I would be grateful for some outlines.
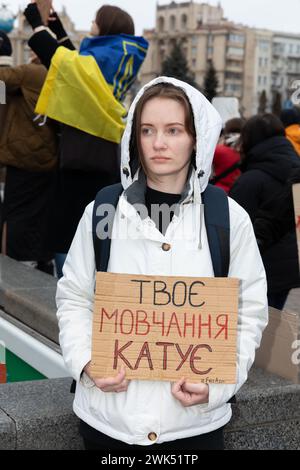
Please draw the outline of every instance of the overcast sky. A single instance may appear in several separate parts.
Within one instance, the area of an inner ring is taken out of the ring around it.
[[[222,0],[221,3],[224,9],[225,18],[251,26],[252,26],[296,33],[300,33],[300,0],[286,0],[282,1],[274,0],[246,0],[242,1],[232,0]],[[108,0],[104,1],[96,0],[53,0],[53,3],[58,11],[64,4],[78,29],[89,30],[91,22],[97,9],[104,4],[110,4],[118,6],[125,9],[133,16],[136,26],[136,33],[141,35],[143,28],[152,28],[155,24],[155,18],[156,0]],[[23,8],[30,1],[16,0],[3,0],[3,2],[8,4],[11,9],[16,12],[19,6]],[[217,0],[207,1],[212,5],[217,5]],[[160,0],[160,4],[170,3],[170,1]],[[198,0],[197,3],[202,3]]]

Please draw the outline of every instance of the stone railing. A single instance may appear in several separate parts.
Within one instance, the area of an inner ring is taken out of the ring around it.
[[[71,378],[5,384],[0,386],[0,449],[83,449],[82,440],[78,432],[78,420],[73,413],[72,408],[73,395],[69,393]],[[260,369],[253,368],[248,381],[237,394],[237,403],[233,405],[233,417],[225,432],[226,449],[300,449],[300,386]],[[57,280],[47,275],[25,267],[14,261],[0,256],[0,270],[1,274],[0,291],[0,303],[6,319],[10,318],[11,322],[31,332],[43,342],[57,351],[59,347],[57,343],[58,331],[56,319],[54,297]],[[298,294],[296,290],[293,294],[293,302]]]

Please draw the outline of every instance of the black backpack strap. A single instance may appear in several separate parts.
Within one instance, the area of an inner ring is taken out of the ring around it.
[[[204,214],[209,246],[214,270],[215,277],[228,277],[230,259],[230,223],[228,198],[225,192],[221,189],[211,185],[209,185],[202,195],[204,207]]]
[[[221,189],[211,185],[210,184],[202,195],[204,207],[204,214],[209,246],[214,270],[215,277],[228,277],[230,261],[230,225],[229,206],[227,194]],[[227,402],[232,404],[236,403],[236,397],[234,396]]]
[[[116,208],[120,197],[123,191],[121,183],[106,187],[99,191],[95,199],[92,222],[92,228],[94,248],[95,255],[96,269],[97,271],[106,272],[109,260],[111,241],[111,233],[113,225],[113,219],[109,218],[105,227],[101,227],[101,233],[97,232],[97,226],[99,229],[98,225],[105,217],[113,215],[107,211],[99,213],[96,213],[101,205],[110,205]]]
[[[92,220],[92,229],[94,249],[95,256],[96,270],[99,271],[106,272],[109,260],[111,241],[111,232],[113,224],[113,220],[108,219],[107,225],[103,228],[103,232],[97,235],[97,226],[107,215],[111,215],[107,211],[99,215],[97,212],[98,208],[103,204],[108,204],[116,208],[120,197],[123,191],[123,188],[121,184],[117,184],[103,188],[97,193],[94,204]],[[76,389],[76,381],[73,379],[70,390],[70,393],[75,393]],[[98,235],[104,235],[99,237]]]

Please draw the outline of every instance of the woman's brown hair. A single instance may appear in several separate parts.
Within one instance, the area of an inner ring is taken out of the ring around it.
[[[135,109],[133,120],[130,145],[131,163],[131,171],[133,175],[139,166],[141,165],[145,172],[145,166],[143,160],[143,155],[141,145],[141,119],[143,108],[148,101],[154,98],[162,98],[175,100],[183,106],[185,115],[185,128],[187,132],[193,139],[196,143],[196,133],[193,112],[189,99],[182,89],[169,83],[160,83],[147,89],[138,102]],[[192,159],[194,159],[196,155],[192,155]]]
[[[95,21],[99,29],[99,36],[114,35],[122,34],[135,35],[135,30],[134,23],[132,17],[126,12],[120,8],[115,6],[107,5],[103,5],[97,12]]]

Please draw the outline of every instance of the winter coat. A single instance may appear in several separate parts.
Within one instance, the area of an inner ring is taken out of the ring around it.
[[[7,105],[7,101],[8,97],[6,91],[6,86],[4,82],[3,82],[1,83],[0,84],[0,130],[3,129],[7,110],[7,106],[3,106],[5,102]],[[4,67],[10,67],[14,64],[13,63],[12,57],[8,56],[1,56],[0,54],[0,70]],[[3,95],[4,92],[4,97]]]
[[[53,125],[46,123],[47,124],[39,127],[39,122],[34,121],[35,115],[34,111],[37,100],[45,79],[47,72],[43,65],[27,64],[16,67],[0,67],[0,80],[5,83],[8,97],[8,102],[4,119],[2,119],[3,126],[0,133],[0,163],[4,165],[11,166],[29,171],[49,171],[55,168],[57,161],[57,139]]]
[[[261,253],[267,250],[268,248],[281,239],[288,233],[295,230],[295,212],[293,196],[293,185],[300,183],[300,167],[293,170],[290,177],[283,190],[277,197],[273,198],[265,204],[262,207],[258,212],[254,224],[255,234],[258,241]]]
[[[120,199],[114,221],[108,271],[116,273],[132,273],[150,275],[210,277],[214,276],[206,229],[200,213],[201,194],[208,185],[212,161],[222,123],[219,115],[201,93],[187,84],[171,78],[159,77],[142,89],[136,98],[129,112],[128,121],[122,142],[121,169],[124,192]],[[89,425],[107,435],[127,443],[148,446],[152,444],[147,435],[153,432],[157,435],[157,443],[195,436],[210,432],[224,426],[231,418],[231,405],[226,403],[240,388],[246,380],[267,321],[266,279],[250,220],[246,212],[233,201],[229,199],[231,228],[230,265],[229,276],[241,279],[238,327],[237,356],[237,379],[235,385],[209,385],[209,403],[185,408],[171,395],[171,383],[165,382],[132,380],[126,393],[105,393],[98,389],[83,371],[84,366],[91,360],[91,343],[95,274],[95,262],[91,228],[93,204],[88,206],[82,218],[64,267],[64,276],[58,283],[57,296],[58,316],[60,332],[60,342],[64,358],[71,375],[78,381],[73,408],[76,414]],[[184,89],[193,109],[197,134],[196,156],[197,168],[192,171],[183,194],[179,212],[174,217],[164,236],[149,217],[142,219],[133,206],[133,202],[143,203],[143,195],[145,190],[143,174],[141,168],[133,174],[129,147],[134,109],[146,88],[161,82],[169,82]],[[165,243],[171,244],[169,252],[162,250]],[[131,237],[126,236],[129,229]]]
[[[213,163],[215,178],[222,174],[232,167],[240,162],[240,154],[234,149],[228,146],[224,145],[218,145],[215,152]],[[237,167],[229,173],[229,174],[218,181],[216,185],[224,190],[228,194],[230,190],[233,186],[235,182],[241,174],[241,172]]]
[[[290,142],[284,137],[273,137],[258,145],[249,152],[244,163],[244,172],[230,192],[230,196],[246,210],[254,223],[259,214],[259,210],[267,203],[271,203],[272,199],[280,196],[288,180],[294,169],[299,168],[300,164],[299,159]],[[267,275],[269,293],[279,293],[299,286],[299,274],[297,258],[297,250],[295,234],[294,231],[285,236],[282,240],[274,245],[263,254],[263,260]]]
[[[296,151],[300,158],[300,126],[299,124],[295,124],[286,128],[286,136],[290,142],[291,142],[294,147]]]

